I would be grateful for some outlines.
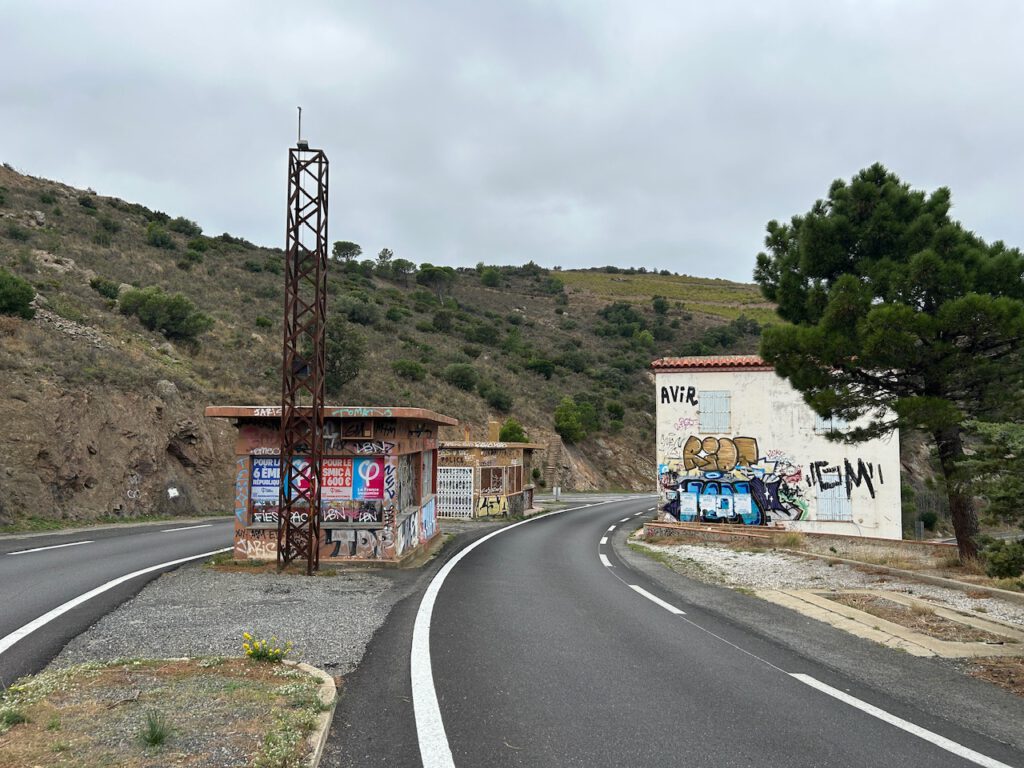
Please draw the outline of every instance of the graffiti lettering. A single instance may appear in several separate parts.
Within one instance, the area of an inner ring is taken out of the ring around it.
[[[397,422],[392,419],[387,420],[377,420],[375,423],[375,436],[378,438],[393,438],[397,436]]]
[[[673,386],[661,386],[660,399],[661,403],[682,403],[689,404],[694,406],[698,406],[697,393],[695,387]]]
[[[433,437],[433,430],[427,423],[421,422],[407,424],[407,437],[414,438]]]
[[[683,456],[684,468],[688,470],[694,469],[704,471],[730,471],[739,466],[750,466],[758,461],[758,447],[756,439],[748,437],[724,438],[707,437],[702,440],[695,436],[690,436],[683,447]]]
[[[364,441],[355,443],[351,442],[347,443],[347,448],[356,454],[367,455],[389,455],[395,450],[395,443],[383,441]]]
[[[851,498],[854,487],[865,486],[872,499],[876,497],[874,483],[876,471],[876,465],[870,462],[865,462],[861,459],[857,459],[856,468],[849,459],[845,459],[842,469],[837,465],[830,466],[828,461],[818,461],[810,463],[808,476],[806,480],[808,487],[818,486],[820,490],[825,491],[839,486],[845,483],[847,498]],[[881,466],[877,466],[878,484],[884,484]]]

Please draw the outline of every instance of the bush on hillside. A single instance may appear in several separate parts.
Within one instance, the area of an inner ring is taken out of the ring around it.
[[[179,216],[170,221],[167,226],[171,231],[179,233],[191,238],[195,238],[202,234],[202,228],[195,222],[184,217]]]
[[[491,408],[503,413],[510,411],[513,403],[513,399],[511,395],[494,382],[486,380],[481,380],[477,388],[479,394]]]
[[[159,223],[154,221],[147,226],[146,237],[147,244],[153,247],[170,250],[174,250],[176,245],[172,237]]]
[[[334,310],[345,317],[351,322],[367,326],[372,326],[379,322],[381,315],[379,307],[369,301],[365,293],[359,292],[353,292],[338,297],[334,303]]]
[[[401,378],[413,381],[424,381],[427,371],[423,365],[415,361],[403,359],[392,362],[392,369],[395,375]]]
[[[213,327],[213,319],[198,310],[191,300],[181,294],[168,294],[155,285],[146,288],[128,290],[120,298],[120,310],[124,315],[135,315],[145,327],[151,330],[158,331],[170,339],[192,341]]]
[[[17,242],[25,242],[29,240],[31,236],[31,232],[27,229],[13,222],[8,222],[6,229],[6,235],[8,238]]]
[[[525,365],[526,369],[543,376],[547,380],[551,379],[555,369],[555,364],[550,360],[542,358],[532,358]]]
[[[91,210],[95,210],[97,206],[96,205],[95,198],[89,194],[83,194],[78,197],[78,205]]]
[[[446,382],[463,390],[467,391],[471,391],[476,387],[479,377],[477,371],[472,365],[455,363],[447,366],[444,370],[442,376]]]
[[[982,554],[987,575],[993,578],[1015,578],[1024,574],[1024,542],[1008,542],[999,540],[991,543],[983,550]]]
[[[325,332],[325,388],[328,395],[339,396],[345,386],[355,379],[363,369],[366,355],[366,341],[356,328],[341,316],[334,316],[327,320]]]
[[[491,287],[498,287],[500,283],[501,275],[498,269],[491,267],[485,267],[481,273],[481,281],[484,286]]]
[[[90,280],[90,287],[102,296],[108,299],[115,300],[118,298],[120,291],[119,283],[115,281],[100,277],[95,277]]]
[[[31,304],[35,296],[35,290],[29,282],[5,270],[0,269],[0,314],[16,316],[29,320],[33,318],[35,311]]]
[[[571,396],[564,396],[554,413],[554,429],[567,443],[576,443],[585,438],[586,432],[581,422],[577,405]]]
[[[505,421],[500,430],[499,435],[499,441],[504,442],[528,442],[528,438],[522,425],[519,421],[513,418],[510,418]]]

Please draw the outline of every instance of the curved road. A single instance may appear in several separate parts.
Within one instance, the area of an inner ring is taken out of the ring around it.
[[[864,684],[738,622],[686,599],[687,582],[697,592],[718,589],[681,579],[683,590],[670,589],[619,559],[612,543],[623,549],[625,535],[649,515],[654,498],[631,498],[536,518],[476,541],[449,558],[426,589],[399,606],[369,648],[363,666],[349,679],[333,728],[324,766],[425,765],[431,768],[513,766],[714,766],[899,766],[903,768],[1024,766],[1020,751],[933,713],[927,700],[908,706],[906,696],[891,696],[905,681],[894,679],[890,687]],[[833,641],[836,653],[883,660],[899,653],[868,647],[841,632],[729,590],[718,590],[724,599],[759,604],[812,637]],[[920,672],[957,685],[978,685],[944,668],[910,666],[921,659],[899,658],[896,662],[910,677]],[[412,623],[429,636],[429,675],[423,676],[425,644],[413,640],[411,654],[402,658]],[[1024,710],[1017,701],[991,716],[1014,733]],[[443,728],[429,717],[434,699]],[[936,712],[945,694],[936,690]]]
[[[233,518],[82,530],[55,534],[2,537],[0,545],[0,683],[8,685],[22,675],[33,673],[45,666],[67,642],[126,599],[137,593],[148,581],[180,564],[174,561],[211,553],[232,546]],[[87,599],[32,631],[25,631],[50,612],[128,575],[153,568],[147,572],[127,579]]]

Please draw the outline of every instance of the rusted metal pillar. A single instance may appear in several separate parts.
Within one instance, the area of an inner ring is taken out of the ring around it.
[[[289,153],[288,215],[285,262],[284,330],[280,440],[281,484],[278,524],[278,565],[281,569],[296,560],[305,560],[307,575],[319,568],[324,397],[328,195],[328,160],[323,151],[311,149],[301,140]]]

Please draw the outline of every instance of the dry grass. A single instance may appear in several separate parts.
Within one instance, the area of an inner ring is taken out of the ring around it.
[[[306,750],[304,739],[322,708],[317,697],[319,680],[289,667],[238,659],[198,661],[137,661],[87,665],[43,673],[8,688],[0,702],[0,712],[17,711],[24,721],[0,726],[0,767],[28,766],[154,768],[171,765],[215,768],[259,763],[276,766],[296,764]]]

